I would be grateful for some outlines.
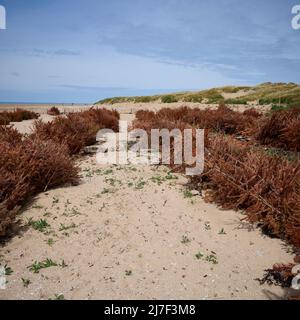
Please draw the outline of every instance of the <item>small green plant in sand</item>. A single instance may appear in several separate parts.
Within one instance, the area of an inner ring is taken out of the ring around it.
[[[205,230],[208,230],[206,231],[211,230],[211,227],[210,222],[205,222]]]
[[[59,301],[66,300],[63,294],[55,294],[54,298],[52,299],[53,298],[49,298],[49,300],[55,300]]]
[[[64,268],[68,267],[68,266],[65,261],[66,260],[62,260],[62,262],[58,265],[62,268]]]
[[[59,231],[64,231],[76,228],[77,227],[75,223],[71,223],[73,224],[67,226],[63,224],[60,225],[60,227]]]
[[[219,232],[218,234],[221,235],[226,235],[227,234],[224,228],[222,228]]]
[[[46,240],[47,245],[51,246],[56,242],[51,238],[50,238]]]
[[[184,190],[184,191],[183,195],[184,193],[184,198],[191,199],[193,196],[192,192],[189,190]]]
[[[59,203],[59,198],[55,197],[53,197],[52,203],[53,205]]]
[[[24,287],[27,288],[28,288],[28,287],[31,283],[32,282],[28,279],[22,278],[22,282]]]
[[[197,260],[199,260],[203,258],[205,256],[200,252],[198,252],[195,256]]]
[[[112,189],[104,188],[101,193],[102,195],[107,194],[114,193],[114,191]]]
[[[29,223],[33,228],[34,229],[40,232],[44,232],[46,229],[50,227],[50,226],[46,220],[42,219],[36,221],[34,220],[30,220]]]
[[[131,276],[132,274],[132,270],[126,270],[125,273],[126,276]]]
[[[135,189],[139,190],[143,189],[146,184],[146,182],[142,179],[140,179],[137,184],[136,183]]]
[[[182,235],[181,243],[183,244],[187,244],[191,242],[191,241],[185,234],[183,237]]]
[[[40,273],[38,272],[42,269],[53,267],[55,267],[59,265],[50,259],[48,257],[47,259],[41,262],[34,261],[36,262],[29,266],[28,265],[28,269],[34,273]]]
[[[10,276],[13,272],[13,269],[7,265],[4,265],[4,271],[6,276]],[[0,266],[1,268],[1,263]]]
[[[166,180],[162,177],[160,176],[154,176],[150,179],[153,183],[157,183],[156,184],[160,185]]]
[[[37,205],[33,205],[32,208],[35,209],[43,209],[43,206],[36,204]]]
[[[167,180],[176,180],[179,178],[171,173],[173,172],[168,172],[165,178]]]
[[[210,254],[212,255],[207,255],[206,257],[206,261],[210,262],[214,264],[218,264],[218,262],[217,257],[215,253]]]
[[[109,175],[113,173],[113,170],[112,169],[108,169],[104,171],[103,174],[104,175]]]

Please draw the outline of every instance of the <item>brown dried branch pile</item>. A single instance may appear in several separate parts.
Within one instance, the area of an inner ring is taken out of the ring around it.
[[[6,235],[8,229],[13,223],[19,207],[36,194],[50,188],[59,186],[67,183],[76,184],[78,181],[78,171],[68,154],[66,146],[57,144],[51,141],[45,141],[38,139],[25,138],[24,140],[17,143],[0,139],[0,236]],[[16,133],[11,128],[13,136]]]
[[[96,141],[96,134],[100,129],[107,128],[118,131],[119,114],[114,111],[111,111],[103,109],[100,110],[96,109],[90,109],[89,111],[68,114],[67,117],[57,117],[52,122],[44,123],[41,121],[35,121],[35,130],[33,136],[43,140],[51,140],[59,144],[62,143],[67,145],[70,154],[78,154],[84,146],[93,145]]]
[[[39,116],[39,114],[37,113],[21,109],[17,109],[16,111],[10,112],[6,111],[2,112],[0,112],[0,125],[7,125],[11,122],[20,122],[24,120],[26,120],[37,119]]]
[[[219,134],[209,134],[209,140],[206,134],[206,143],[205,172],[192,180],[197,185],[201,185],[212,190],[212,200],[224,208],[230,209],[243,210],[247,213],[248,219],[253,222],[258,222],[267,233],[286,239],[300,248],[300,161],[296,160],[292,162],[283,157],[270,155],[260,148],[254,148],[249,144],[238,141],[232,137]],[[221,106],[216,110],[202,110],[185,108],[175,109],[164,109],[155,114],[145,111],[137,113],[138,118],[134,123],[134,127],[145,129],[149,132],[153,128],[159,129],[164,128],[169,129],[178,128],[183,129],[191,125],[202,128],[208,128],[218,132],[232,133],[247,129],[250,120],[242,117],[261,118],[253,109],[245,114],[238,114],[225,107]],[[243,119],[243,125],[239,125],[237,119]],[[140,117],[146,117],[146,121]],[[179,169],[184,169],[183,165]]]
[[[48,110],[47,113],[47,114],[52,116],[56,116],[60,115],[60,110],[56,107],[54,106]]]
[[[288,110],[283,110],[275,112],[270,117],[266,117],[261,126],[256,136],[256,138],[261,144],[268,145],[286,150],[300,152],[300,108],[293,108]]]
[[[272,269],[269,269],[265,270],[265,273],[262,279],[257,279],[260,283],[261,284],[266,284],[280,286],[284,288],[291,288],[292,283],[293,279],[295,276],[295,274],[293,274],[292,269],[294,268],[295,264],[275,264]],[[295,300],[299,301],[300,299],[300,294],[296,294],[290,293],[289,297],[287,298],[290,300]]]
[[[275,285],[280,286],[286,288],[290,288],[292,283],[292,281],[295,276],[292,272],[293,267],[294,268],[295,264],[275,264],[272,269],[269,269],[265,270],[265,274],[263,278],[261,279],[256,279],[261,283],[259,284],[264,284],[266,283],[270,285]]]
[[[257,119],[261,117],[259,113],[253,109],[248,110],[243,113],[236,112],[221,104],[218,109],[214,110],[210,109],[201,110],[197,108],[193,108],[183,107],[176,109],[165,108],[155,113],[151,111],[138,111],[136,114],[137,121],[150,121],[167,120],[171,122],[178,122],[178,121],[186,123],[194,127],[205,129],[210,129],[216,132],[222,132],[228,134],[242,134],[257,124]]]
[[[55,119],[53,123],[44,124],[37,120],[35,133],[28,137],[24,137],[11,127],[4,126],[0,126],[0,236],[4,236],[8,234],[9,228],[14,224],[19,208],[25,204],[33,196],[50,188],[61,186],[67,184],[75,184],[79,182],[78,169],[70,155],[79,152],[83,146],[95,142],[97,131],[102,128],[110,128],[114,130],[118,129],[119,113],[103,110],[89,110],[85,112],[71,114],[66,117],[59,117]]]
[[[252,222],[259,222],[262,228],[268,233],[288,240],[296,246],[300,248],[300,161],[295,161],[291,162],[282,157],[272,156],[267,154],[262,150],[254,149],[249,145],[237,141],[231,137],[227,137],[220,135],[210,137],[210,141],[207,146],[205,162],[205,171],[202,176],[192,178],[194,183],[203,185],[213,191],[212,198],[216,203],[226,209],[235,209],[244,210],[247,214],[248,219]]]

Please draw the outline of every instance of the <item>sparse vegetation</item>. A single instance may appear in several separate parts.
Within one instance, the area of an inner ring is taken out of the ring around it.
[[[227,234],[224,228],[222,228],[219,232],[218,234],[221,235],[226,235]]]
[[[125,273],[126,276],[131,276],[133,274],[132,270],[126,270]]]
[[[49,246],[52,246],[55,242],[53,238],[49,238],[46,242]]]
[[[191,241],[185,234],[183,237],[182,235],[181,243],[183,244],[187,244],[191,242]]]
[[[22,278],[22,282],[24,287],[27,288],[28,288],[28,287],[31,283],[32,282],[28,279]]]
[[[200,252],[198,252],[195,256],[197,260],[199,260],[203,258],[204,256],[205,255]]]
[[[75,223],[71,223],[73,224],[67,226],[63,224],[60,225],[59,231],[64,231],[76,228],[77,227]]]
[[[176,96],[172,95],[165,95],[167,96],[163,96],[161,99],[161,102],[164,103],[173,103],[178,102],[178,98],[177,100]]]
[[[37,261],[28,267],[28,269],[34,273],[39,273],[41,269],[43,269],[52,267],[56,267],[59,265],[53,261],[52,260],[47,258],[47,259],[41,262],[37,262]]]
[[[12,275],[13,271],[13,269],[7,265],[4,265],[4,271],[6,276],[8,276]]]
[[[49,300],[55,300],[59,301],[66,300],[63,294],[55,294],[55,297],[52,299],[50,298]]]
[[[217,88],[195,92],[185,92],[166,95],[161,95],[138,97],[119,97],[106,99],[98,102],[95,104],[112,104],[130,102],[135,103],[139,103],[143,102],[147,103],[152,102],[159,101],[167,103],[176,102],[189,102],[211,104],[218,104],[225,101],[228,104],[241,104],[245,105],[256,101],[262,105],[269,105],[274,104],[288,106],[295,106],[300,105],[300,86],[294,83],[265,83],[252,87],[248,86],[232,86]],[[237,94],[240,92],[244,93],[242,95],[235,98],[231,98],[226,100],[224,98],[224,94]]]
[[[142,179],[140,179],[137,183],[135,187],[135,189],[140,190],[144,188],[146,184],[146,182]]]
[[[218,263],[217,257],[215,253],[213,253],[211,254],[206,256],[206,261],[210,262],[211,263],[217,265],[215,264],[219,264]]]
[[[50,226],[46,220],[42,219],[36,221],[32,220],[29,223],[34,229],[38,231],[43,232],[48,228],[50,227]]]

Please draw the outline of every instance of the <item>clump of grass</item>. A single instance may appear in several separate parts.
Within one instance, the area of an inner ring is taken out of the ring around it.
[[[127,276],[131,276],[133,274],[132,270],[125,270],[125,275]]]
[[[205,255],[200,252],[198,252],[195,256],[197,260],[199,260],[203,258],[204,256]]]
[[[50,227],[50,226],[46,220],[42,219],[35,221],[34,220],[30,220],[29,224],[34,228],[32,229],[34,229],[40,232],[44,232],[46,229]]]
[[[163,96],[161,99],[161,102],[164,103],[173,103],[178,102],[178,98],[176,96],[172,95],[165,95],[167,96]]]
[[[178,177],[174,175],[170,172],[169,171],[165,177],[166,180],[178,180]]]
[[[63,224],[60,225],[59,231],[64,231],[76,228],[77,227],[75,223],[71,223],[73,224],[67,226]]]
[[[209,222],[205,222],[205,230],[211,230],[211,226]]]
[[[66,300],[63,294],[55,294],[55,296],[53,299],[51,298],[48,300],[55,300],[59,301]]]
[[[41,205],[33,205],[32,208],[35,209],[43,209],[43,206]]]
[[[213,253],[213,254],[206,256],[206,261],[210,262],[211,263],[216,265],[217,263],[218,265],[218,262],[216,254]]]
[[[59,265],[53,261],[52,260],[47,258],[47,259],[41,262],[36,262],[29,266],[28,265],[28,269],[34,273],[40,273],[38,272],[42,269],[53,267],[55,267]]]
[[[235,98],[237,99],[229,99],[225,100],[225,103],[231,105],[229,104],[234,104],[247,105],[248,101],[244,99],[238,98],[240,99]]]
[[[164,178],[160,176],[152,176],[150,180],[155,183],[159,185],[160,185],[164,182]]]
[[[4,274],[7,276],[9,276],[13,273],[13,269],[7,265],[4,265]]]
[[[146,182],[142,179],[140,179],[137,183],[135,187],[135,189],[140,190],[144,188],[146,184]]]
[[[27,288],[28,288],[28,287],[31,283],[32,282],[28,279],[22,278],[22,282],[24,287]]]
[[[103,174],[104,175],[109,175],[113,173],[113,170],[112,169],[108,169],[104,171]]]
[[[185,234],[183,237],[182,235],[181,243],[183,244],[187,244],[191,242],[191,241]]]
[[[46,244],[50,246],[54,245],[55,242],[53,238],[49,238],[50,239],[47,239],[46,243],[48,243]]]
[[[189,190],[184,190],[183,195],[184,193],[184,198],[188,198],[189,199],[193,197],[193,195],[191,191]]]
[[[104,188],[101,193],[102,195],[106,194],[113,193],[113,190],[112,189]]]
[[[226,235],[227,234],[224,228],[222,228],[219,232],[218,234],[221,235]]]

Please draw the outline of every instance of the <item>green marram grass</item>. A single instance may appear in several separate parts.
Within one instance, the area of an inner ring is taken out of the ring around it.
[[[255,86],[229,86],[193,92],[183,92],[160,95],[146,96],[124,97],[117,97],[105,99],[97,102],[96,104],[104,104],[133,103],[142,103],[161,102],[165,104],[179,102],[189,102],[209,104],[217,104],[221,103],[246,105],[252,102],[256,102],[260,105],[265,105],[294,106],[300,105],[300,85],[293,83],[274,83],[268,82]],[[241,95],[233,98],[225,99],[226,94],[237,94],[241,92]]]

